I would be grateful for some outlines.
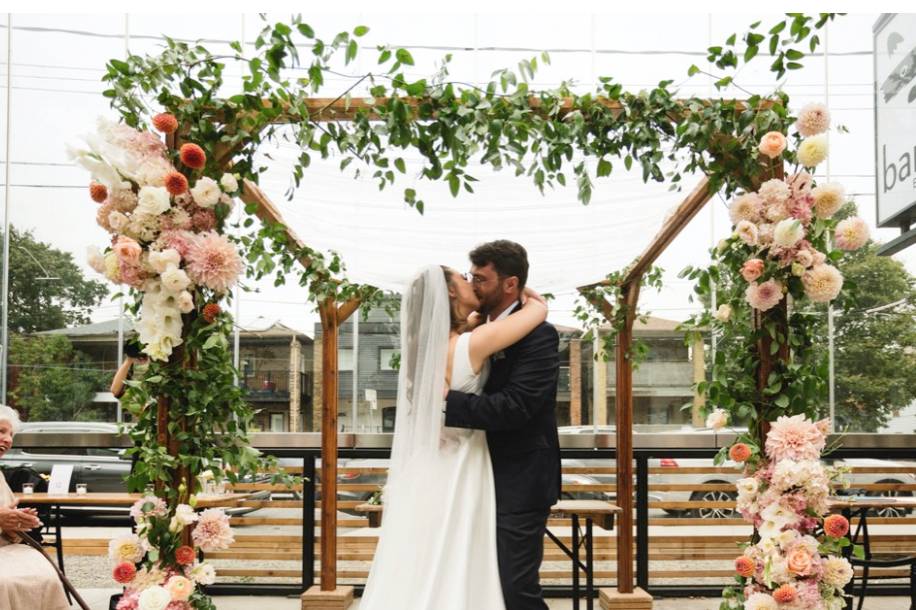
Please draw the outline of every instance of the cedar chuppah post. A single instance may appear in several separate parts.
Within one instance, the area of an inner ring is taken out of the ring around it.
[[[338,353],[339,327],[359,308],[361,300],[353,298],[338,306],[336,295],[329,295],[318,306],[322,330],[322,446],[321,483],[322,489],[320,555],[320,591],[324,593],[337,591],[337,542],[336,531],[337,527],[338,401],[339,370]],[[243,184],[241,199],[247,204],[256,205],[256,214],[263,223],[281,225],[287,241],[287,246],[295,250],[301,249],[304,245],[300,238],[285,224],[279,211],[257,185],[247,179]],[[340,593],[345,599],[352,599],[352,588],[347,588]],[[300,257],[299,263],[308,269],[311,261],[305,257]]]
[[[713,195],[708,178],[703,178],[677,209],[619,283],[619,301],[624,318],[617,327],[616,362],[616,498],[633,499],[633,387],[632,382],[633,370],[631,356],[633,337],[632,331],[635,320],[642,277],[663,252]],[[601,590],[602,598],[630,599],[633,604],[651,608],[651,597],[644,591],[634,588],[633,502],[622,500],[617,532],[617,593]],[[603,313],[607,321],[613,324],[617,315],[611,304],[596,294],[588,292],[594,285],[578,289]],[[597,285],[607,285],[608,281]]]

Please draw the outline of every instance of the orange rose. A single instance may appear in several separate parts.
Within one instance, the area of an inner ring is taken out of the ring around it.
[[[797,592],[794,586],[790,584],[785,584],[774,591],[773,597],[779,604],[787,604],[793,602],[797,596]]]
[[[760,142],[758,149],[760,153],[772,159],[779,157],[786,148],[786,138],[781,132],[771,131],[764,135]]]
[[[750,447],[743,443],[736,443],[730,448],[729,453],[730,459],[736,462],[744,462],[748,460],[752,453]]]
[[[824,521],[824,530],[827,535],[833,538],[840,538],[846,535],[849,530],[849,521],[843,516],[838,514],[834,514],[827,517]]]
[[[741,576],[747,578],[752,577],[756,569],[756,564],[751,558],[742,555],[736,558],[734,562],[736,572]]]
[[[802,576],[810,574],[813,566],[811,555],[806,549],[799,547],[789,553],[787,559],[788,569],[790,573]]]

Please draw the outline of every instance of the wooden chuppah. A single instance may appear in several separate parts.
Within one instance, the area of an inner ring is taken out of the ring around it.
[[[618,285],[622,302],[627,304],[626,320],[618,338],[616,363],[617,369],[617,498],[633,498],[632,393],[632,365],[629,355],[632,345],[632,331],[642,278],[659,256],[712,196],[709,179],[704,178],[684,200]],[[360,300],[354,298],[340,305],[333,294],[319,303],[323,336],[322,495],[321,532],[321,572],[320,592],[337,592],[336,545],[337,385],[338,376],[337,345],[339,326],[360,307]],[[379,117],[371,108],[386,104],[387,100],[380,98],[371,103],[361,100],[324,99],[312,98],[303,103],[309,114],[306,118],[288,107],[273,120],[275,124],[306,120],[325,122],[353,120],[359,113],[366,113],[371,120]],[[622,501],[617,540],[617,591],[624,596],[634,593],[633,505]],[[263,222],[281,224],[287,237],[287,245],[298,253],[305,245],[286,225],[278,210],[254,183],[245,180],[240,198],[247,204],[253,204],[257,215]],[[611,304],[591,293],[592,302],[612,324],[615,319]],[[623,110],[619,102],[598,97],[596,102],[614,111]],[[575,109],[571,98],[561,105],[558,114],[562,117]],[[404,102],[413,113],[417,108],[417,100],[405,97]],[[540,100],[531,97],[530,104],[533,111],[542,111]],[[608,286],[607,282],[579,288],[583,293],[598,285]],[[219,158],[229,165],[231,152]],[[301,259],[302,266],[309,267],[309,259]],[[669,116],[671,122],[677,122],[681,117]]]

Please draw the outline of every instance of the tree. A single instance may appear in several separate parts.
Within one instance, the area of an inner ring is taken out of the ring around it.
[[[852,284],[851,297],[841,300],[835,316],[836,428],[870,432],[878,431],[898,411],[916,401],[916,285],[916,280],[898,260],[876,255],[877,245],[872,243],[858,251],[847,254],[838,265],[847,283]],[[823,338],[822,352],[826,353],[827,321],[817,335]]]
[[[94,368],[86,355],[74,349],[68,338],[62,335],[49,335],[29,336],[11,335],[9,364],[14,383],[10,395],[12,403],[26,414],[29,420],[38,421],[98,420],[104,418],[104,414],[91,406],[94,394],[100,390],[110,378],[110,373]]]
[[[108,293],[106,285],[101,282],[84,278],[82,271],[75,263],[71,254],[54,248],[49,244],[36,240],[30,231],[20,231],[11,227],[9,258],[10,265],[9,288],[9,333],[28,333],[90,322],[90,313]],[[49,276],[57,279],[41,279]]]

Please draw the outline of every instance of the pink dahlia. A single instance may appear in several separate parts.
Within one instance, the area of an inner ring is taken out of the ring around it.
[[[177,251],[182,259],[186,259],[197,237],[194,233],[184,230],[173,230],[164,230],[154,245],[155,249],[160,250],[173,249]]]
[[[796,461],[819,460],[821,453],[825,447],[826,439],[824,434],[818,425],[800,414],[791,417],[781,416],[772,424],[768,434],[765,447],[767,456],[774,460],[790,459]]]
[[[224,293],[236,282],[242,270],[242,262],[235,247],[226,237],[211,231],[200,234],[191,246],[186,258],[188,275],[194,283],[205,286],[219,293]]]
[[[777,305],[783,299],[782,285],[773,278],[761,284],[751,283],[747,288],[745,294],[747,302],[754,308],[760,311],[766,311]]]
[[[229,523],[229,518],[221,509],[207,509],[202,512],[196,526],[192,532],[192,538],[195,545],[205,552],[209,552],[227,549],[235,541]]]
[[[835,242],[838,248],[847,251],[857,250],[866,244],[869,238],[869,228],[865,221],[859,217],[850,217],[839,222],[836,228],[835,235]]]
[[[828,302],[836,298],[839,294],[843,285],[843,275],[834,267],[827,264],[815,264],[812,268],[805,272],[802,279],[806,296],[815,302]]]
[[[748,193],[736,197],[729,206],[729,213],[732,223],[736,225],[743,220],[753,222],[759,221],[762,204],[762,199],[755,193]]]
[[[826,106],[820,103],[812,103],[803,107],[800,112],[795,125],[799,134],[805,137],[813,136],[825,132],[829,128],[830,122],[830,114]]]
[[[168,509],[164,500],[155,496],[148,495],[135,502],[130,511],[131,517],[138,521],[144,518],[154,516],[163,516],[168,513]]]

